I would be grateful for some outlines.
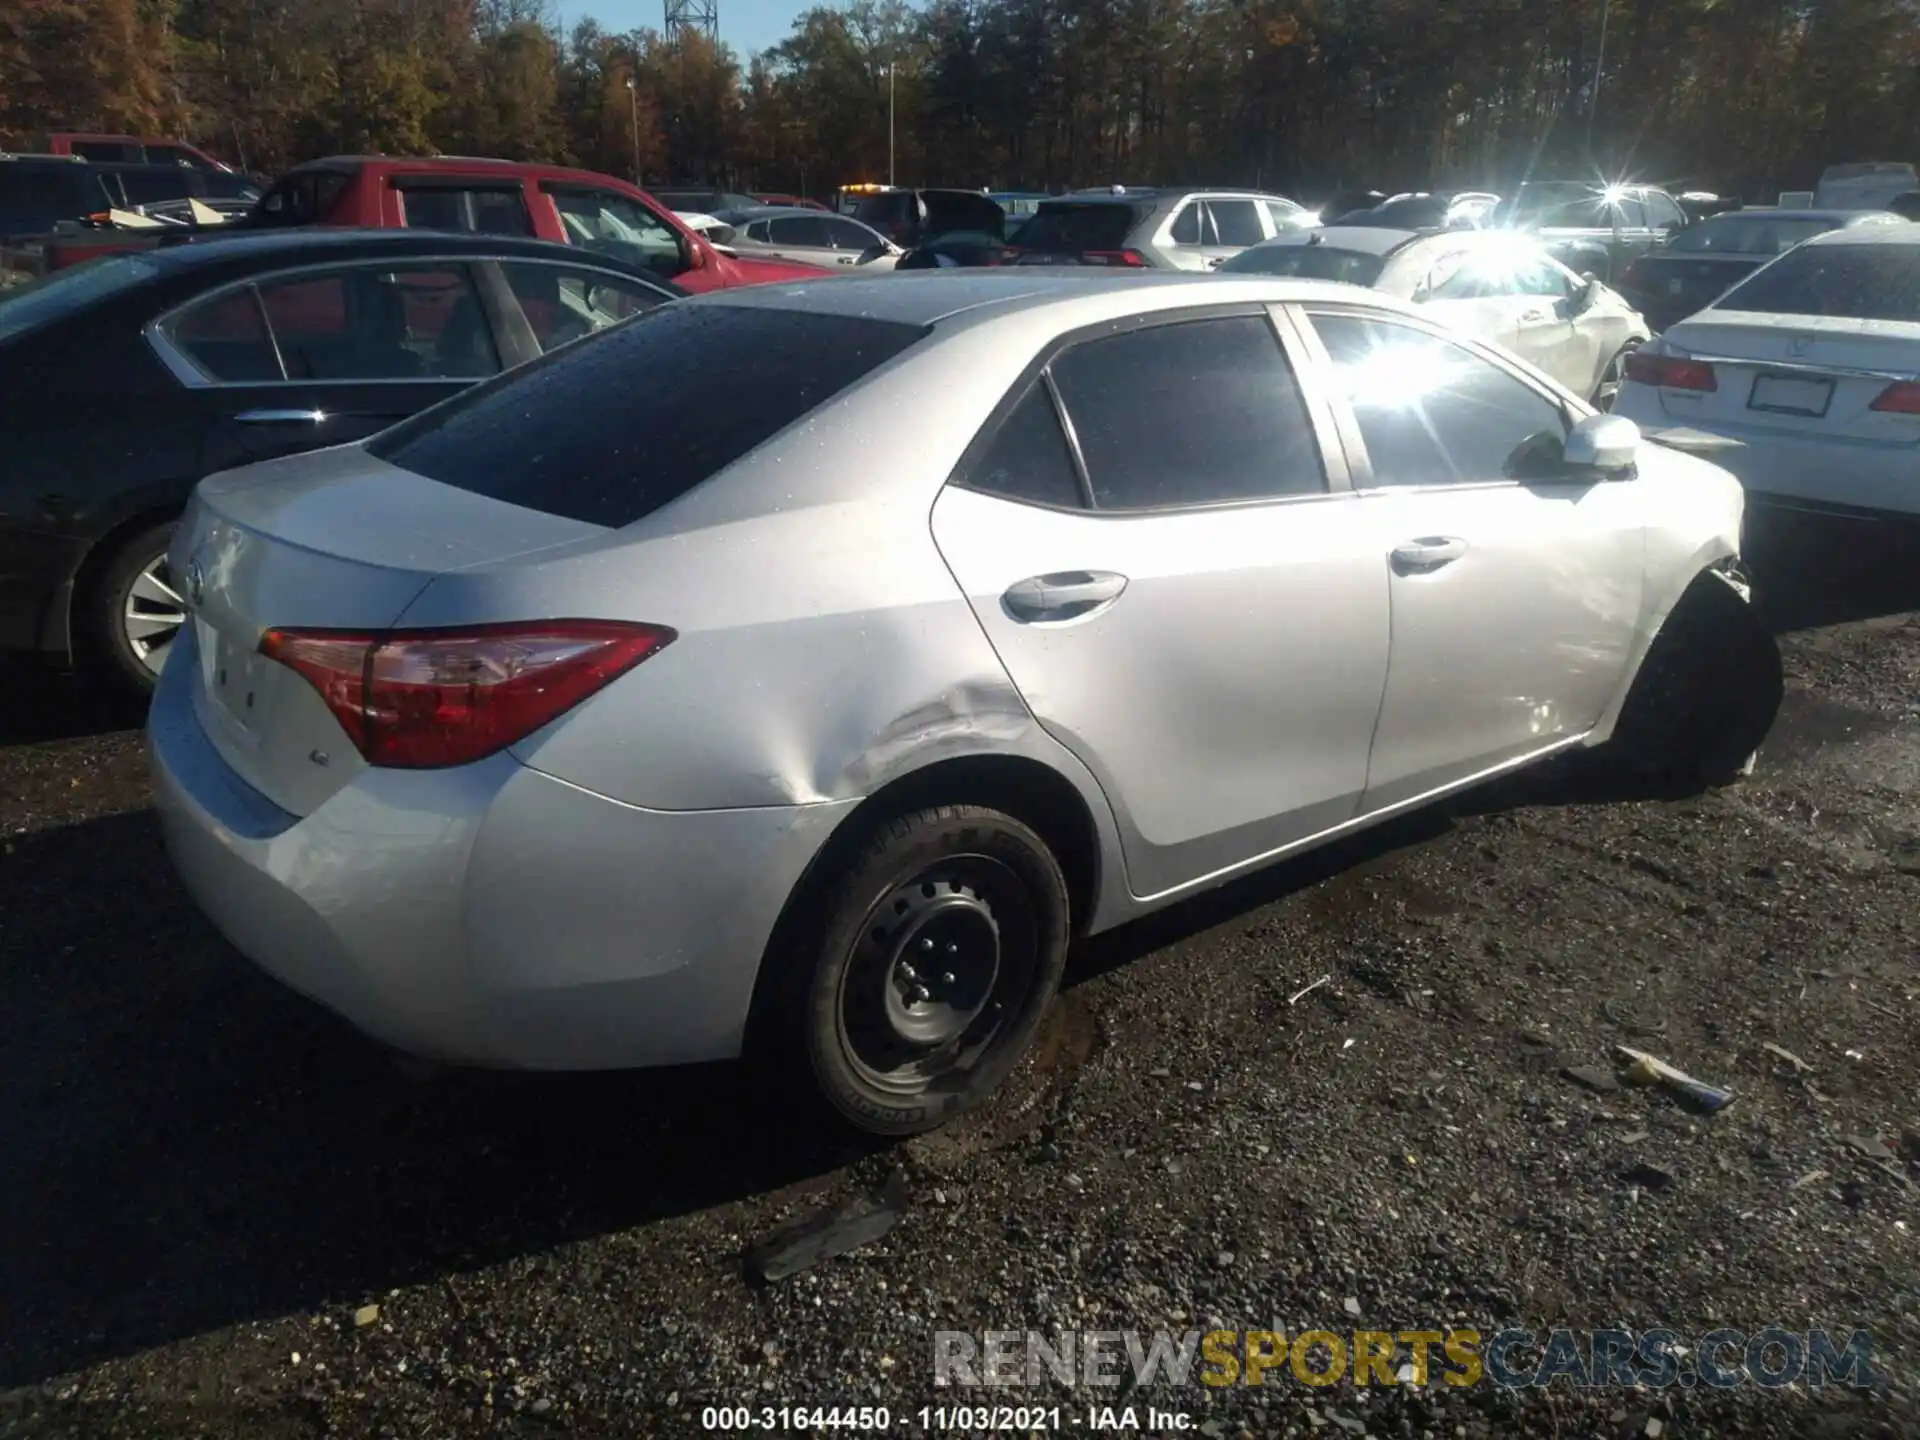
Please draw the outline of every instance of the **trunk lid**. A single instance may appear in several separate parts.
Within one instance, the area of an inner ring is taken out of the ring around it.
[[[1668,352],[1711,363],[1717,388],[1707,393],[1662,388],[1660,396],[1667,415],[1693,422],[1720,422],[1786,434],[1839,437],[1861,442],[1910,446],[1920,443],[1920,416],[1876,411],[1870,407],[1890,384],[1920,375],[1920,323],[1713,310],[1709,309],[1667,330],[1663,345]]]
[[[210,740],[242,780],[295,816],[308,814],[367,767],[313,686],[295,672],[258,654],[261,635],[270,628],[378,631],[392,627],[413,599],[439,574],[607,535],[603,527],[529,510],[435,482],[346,446],[211,476],[200,485],[175,537],[170,563],[191,609],[189,652],[197,669],[193,706]]]

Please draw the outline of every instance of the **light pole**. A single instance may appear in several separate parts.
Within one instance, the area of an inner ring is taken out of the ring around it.
[[[1594,77],[1591,90],[1587,126],[1587,145],[1588,159],[1592,160],[1594,130],[1603,72],[1608,21],[1610,9],[1610,0],[1601,0],[1600,30]]]
[[[637,88],[633,77],[629,75],[624,83],[629,94],[632,132],[633,161],[636,187],[643,188],[637,103]]]
[[[890,60],[888,69],[889,75],[889,105],[888,120],[889,148],[888,183],[891,188],[895,183],[895,64]]]

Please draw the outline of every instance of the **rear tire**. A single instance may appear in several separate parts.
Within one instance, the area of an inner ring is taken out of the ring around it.
[[[975,806],[944,805],[903,815],[879,826],[847,863],[828,875],[795,930],[793,952],[768,959],[781,967],[767,1030],[780,1070],[836,1122],[871,1136],[902,1137],[934,1129],[987,1099],[1028,1051],[1064,971],[1071,909],[1062,870],[1042,838],[1007,814]]]
[[[1624,364],[1627,357],[1638,345],[1630,344],[1622,349],[1612,358],[1596,385],[1590,401],[1594,408],[1604,413],[1611,413],[1624,380]]]
[[[1751,770],[1759,748],[1774,721],[1784,695],[1784,674],[1778,646],[1748,601],[1710,573],[1698,578],[1656,637],[1640,668],[1610,740],[1592,754],[1619,774],[1692,791],[1732,784]]]
[[[115,688],[140,698],[150,695],[170,647],[186,619],[186,608],[166,567],[166,555],[175,526],[170,522],[148,527],[122,542],[98,573],[82,602],[80,634],[82,666],[96,671]]]

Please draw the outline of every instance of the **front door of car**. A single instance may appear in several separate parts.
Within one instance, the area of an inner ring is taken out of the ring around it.
[[[1368,744],[1387,670],[1388,580],[1357,500],[1322,459],[1339,445],[1324,405],[1315,420],[1268,315],[1171,317],[1070,343],[985,432],[933,509],[934,537],[1009,675],[1040,724],[1095,774],[1116,811],[1131,892],[1163,895],[1351,820],[1365,783]]]
[[[1599,480],[1556,463],[1568,420],[1558,401],[1488,355],[1410,321],[1357,309],[1313,308],[1309,322],[1327,353],[1352,456],[1353,480],[1391,588],[1391,664],[1369,764],[1364,811],[1379,811],[1577,739],[1595,725],[1624,678],[1640,617],[1645,486],[1636,479]]]
[[[1592,392],[1598,373],[1597,317],[1584,321],[1574,310],[1579,283],[1572,274],[1543,253],[1523,255],[1514,262],[1514,283],[1520,299],[1513,350],[1520,356],[1584,399]]]
[[[466,263],[429,260],[319,267],[219,292],[178,312],[164,327],[163,338],[188,386],[215,406],[208,462],[209,470],[362,439],[502,369],[496,341]]]

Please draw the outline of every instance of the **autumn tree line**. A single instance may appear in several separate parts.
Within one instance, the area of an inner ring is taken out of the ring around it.
[[[563,30],[546,0],[0,0],[0,146],[20,149],[51,128],[179,134],[250,170],[271,174],[303,159],[340,152],[449,153],[563,161],[630,177],[824,193],[845,181],[887,179],[889,71],[900,182],[1049,189],[1110,182],[1256,184],[1311,198],[1338,187],[1505,186],[1519,175],[1624,175],[1769,199],[1777,189],[1809,187],[1823,165],[1849,159],[1920,159],[1920,0],[927,0],[861,0],[804,11],[781,44],[747,57],[698,36],[610,32],[590,19]]]

